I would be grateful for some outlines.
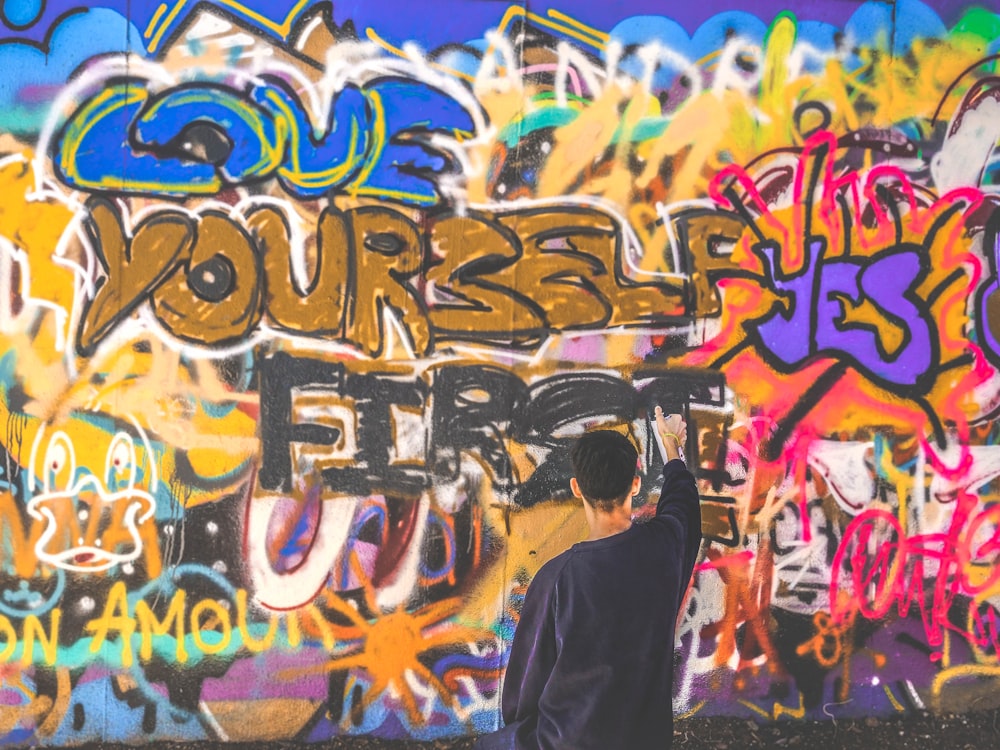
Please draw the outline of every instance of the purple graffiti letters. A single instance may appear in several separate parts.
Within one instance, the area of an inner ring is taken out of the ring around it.
[[[919,247],[915,245],[899,245],[869,257],[825,258],[826,240],[814,236],[807,244],[801,270],[786,272],[782,266],[778,247],[772,243],[761,243],[753,249],[762,260],[769,289],[781,298],[765,318],[747,324],[756,335],[779,369],[798,369],[810,358],[829,356],[846,361],[874,380],[903,387],[920,387],[937,359],[933,320],[919,305],[913,291],[925,274]],[[871,309],[889,325],[901,331],[901,336],[890,345],[886,342],[881,329],[870,322],[872,315],[854,315],[861,308]]]

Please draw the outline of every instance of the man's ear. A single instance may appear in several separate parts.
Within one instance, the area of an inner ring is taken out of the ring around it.
[[[641,486],[641,477],[637,476],[633,478],[632,488],[630,495],[634,497],[634,496],[638,494]]]
[[[581,499],[585,499],[581,491],[578,483],[575,477],[570,478],[570,485],[572,493],[575,497]]]

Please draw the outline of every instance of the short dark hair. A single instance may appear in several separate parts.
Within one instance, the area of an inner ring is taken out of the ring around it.
[[[632,443],[620,433],[610,430],[597,430],[587,433],[577,440],[571,451],[571,459],[575,477],[585,500],[598,509],[606,512],[621,504],[628,494],[637,470],[638,452]]]

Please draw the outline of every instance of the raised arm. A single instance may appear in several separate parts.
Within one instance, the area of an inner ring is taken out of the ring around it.
[[[687,427],[682,415],[665,415],[658,405],[655,409],[656,423],[656,437],[664,461],[663,484],[657,508],[657,518],[676,518],[684,547],[683,563],[686,575],[690,575],[702,537],[699,495],[694,476],[687,468],[680,454],[681,447],[686,441]]]

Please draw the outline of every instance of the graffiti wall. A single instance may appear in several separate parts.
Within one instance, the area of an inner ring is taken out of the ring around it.
[[[351,734],[434,739],[495,729],[501,680],[524,591],[540,565],[582,537],[586,521],[569,491],[568,445],[587,428],[610,425],[634,438],[644,458],[639,517],[654,508],[660,459],[648,436],[653,404],[688,417],[687,457],[701,484],[706,538],[680,627],[674,706],[678,714],[780,720],[997,707],[1000,692],[1000,8],[955,1],[686,3],[589,3],[447,0],[358,2],[2,0],[0,67],[0,745],[58,745],[97,740],[319,740]]]

